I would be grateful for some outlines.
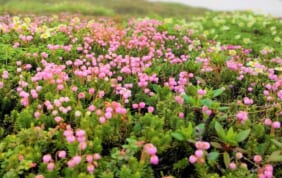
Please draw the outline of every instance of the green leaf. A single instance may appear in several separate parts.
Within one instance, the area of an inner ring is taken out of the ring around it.
[[[275,139],[271,139],[272,142],[277,146],[281,148],[282,148],[282,143],[278,141]]]
[[[171,132],[171,136],[177,140],[179,141],[183,141],[185,139],[183,135],[181,133],[177,132],[173,132],[172,134]]]
[[[188,138],[191,138],[193,131],[193,127],[191,122],[189,122],[188,127],[187,133],[186,134]]]
[[[155,92],[159,92],[158,91],[160,87],[159,85],[153,84],[152,83],[152,87]]]
[[[220,95],[224,92],[225,89],[223,88],[219,88],[221,89],[213,90],[213,96],[212,97],[214,98]]]
[[[183,94],[183,98],[185,102],[185,103],[190,104],[193,106],[194,106],[196,102],[194,98],[185,94],[184,96]]]
[[[219,107],[218,110],[220,111],[224,111],[229,109],[231,107]]]
[[[268,161],[269,162],[282,162],[282,151],[275,151],[269,156]]]
[[[180,160],[173,164],[173,170],[182,169],[183,169],[188,166],[189,162],[187,158],[184,158]]]
[[[228,168],[230,163],[230,157],[228,153],[229,152],[224,152],[223,155],[224,163],[226,168]]]
[[[217,160],[219,156],[219,152],[215,151],[216,152],[210,152],[207,157],[209,161],[213,161],[212,162]]]
[[[213,102],[211,99],[203,99],[200,101],[201,105],[209,106],[208,107],[210,108],[212,106]]]
[[[225,139],[225,131],[221,125],[220,123],[216,122],[215,123],[215,129],[219,137],[222,137],[220,138]]]
[[[233,140],[235,136],[235,131],[234,133],[233,127],[232,127],[228,129],[226,136],[227,139],[232,140]]]
[[[222,145],[216,142],[211,142],[211,144],[214,148],[221,149],[223,148]]]
[[[236,139],[237,142],[241,142],[245,140],[245,138],[246,140],[249,135],[251,130],[249,129],[244,131],[239,132],[239,134],[237,134]]]

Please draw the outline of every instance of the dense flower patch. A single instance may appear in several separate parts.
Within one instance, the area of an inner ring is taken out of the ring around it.
[[[247,14],[219,17],[215,21],[220,25],[225,18],[227,22],[222,31],[217,31],[207,26],[208,20],[201,26],[196,22],[190,23],[168,19],[161,21],[150,19],[134,19],[125,24],[106,19],[98,19],[92,20],[85,17],[62,16],[44,17],[16,17],[4,16],[0,17],[0,75],[0,139],[0,177],[99,177],[103,178],[118,177],[222,177],[282,177],[282,147],[281,132],[282,110],[282,85],[281,32],[277,29],[282,26],[280,20]],[[249,18],[253,20],[249,28],[263,20],[265,27],[257,26],[258,30],[271,26],[273,41],[265,46],[258,44],[253,48],[248,42],[259,39],[250,35],[249,40],[245,38],[237,43],[226,43],[234,36],[227,36],[228,19],[232,24]]]

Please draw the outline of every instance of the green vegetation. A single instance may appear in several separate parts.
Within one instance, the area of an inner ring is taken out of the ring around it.
[[[201,8],[195,8],[175,3],[170,3],[148,2],[144,0],[85,0],[77,1],[67,0],[63,1],[49,0],[0,0],[0,12],[5,13],[15,14],[16,15],[20,13],[35,13],[39,14],[58,13],[68,12],[71,13],[80,13],[84,15],[89,15],[110,16],[119,15],[125,17],[142,17],[146,16],[157,17],[179,17],[187,19],[191,19],[192,16],[197,16],[202,14],[208,10]]]
[[[62,14],[55,16],[18,16],[2,15],[0,25],[0,178],[55,178],[60,177],[73,178],[155,178],[176,178],[187,177],[230,178],[281,177],[282,147],[281,127],[282,117],[282,96],[281,21],[276,18],[257,15],[249,12],[239,13],[211,14],[189,21],[176,18],[168,18],[159,20],[146,18],[116,21],[111,18],[89,18],[85,16]],[[100,2],[99,7],[105,6]]]
[[[282,177],[282,67],[282,20],[273,17],[260,15],[249,12],[209,12],[202,14],[208,10],[193,8],[174,3],[153,3],[142,0],[84,0],[80,1],[38,0],[0,0],[0,35],[0,178],[60,178],[179,178],[185,177],[229,178]]]

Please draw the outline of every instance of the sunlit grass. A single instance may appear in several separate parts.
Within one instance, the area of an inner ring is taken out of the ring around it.
[[[59,13],[63,12],[76,13],[81,13],[87,15],[98,15],[105,16],[114,15],[114,14],[113,10],[100,6],[98,6],[86,1],[81,2],[69,1],[55,1],[57,2],[47,1],[44,2],[40,1],[35,1],[33,0],[25,1],[11,0],[13,1],[2,2],[3,5],[1,5],[1,11],[5,13],[6,12],[14,14],[21,13]]]
[[[35,13],[39,14],[68,12],[71,13],[80,13],[86,15],[111,16],[117,15],[125,17],[142,17],[146,16],[155,17],[179,17],[189,19],[193,16],[201,15],[208,10],[201,8],[194,8],[175,3],[165,3],[149,2],[142,0],[87,0],[77,1],[67,0],[63,1],[49,0],[9,0],[0,0],[0,12],[3,13],[17,14],[22,13]]]

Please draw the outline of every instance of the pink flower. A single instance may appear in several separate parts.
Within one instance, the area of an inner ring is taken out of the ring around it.
[[[93,158],[96,160],[102,159],[101,158],[100,154],[96,153],[93,155]]]
[[[93,156],[91,155],[87,155],[86,157],[86,161],[89,163],[91,163],[93,160]]]
[[[206,94],[207,93],[206,90],[201,89],[200,88],[197,92],[199,96],[202,96]]]
[[[244,100],[244,104],[249,105],[253,104],[253,100],[247,97],[244,97],[243,102]]]
[[[192,164],[196,163],[197,161],[197,157],[193,155],[192,154],[189,158],[189,162]]]
[[[88,164],[87,167],[87,171],[91,174],[94,172],[95,168],[92,164]]]
[[[76,92],[78,89],[78,87],[74,86],[70,89],[74,92]]]
[[[201,141],[197,141],[195,144],[196,148],[200,150],[208,150],[210,147],[210,143]]]
[[[24,160],[24,156],[23,155],[19,155],[18,159],[21,161]]]
[[[150,155],[155,155],[157,152],[157,148],[152,144],[145,144],[144,147],[145,151]]]
[[[106,112],[105,114],[105,118],[109,119],[112,118],[112,113],[110,112]]]
[[[77,139],[75,137],[71,135],[72,136],[67,136],[66,140],[67,138],[67,142],[71,143],[75,141]]]
[[[272,120],[268,118],[267,117],[264,121],[264,124],[268,126],[272,125]]]
[[[180,96],[175,96],[175,97],[176,102],[180,105],[183,105],[184,101],[184,99]]]
[[[201,158],[203,155],[204,154],[202,150],[197,150],[195,151],[195,155],[197,158]]]
[[[113,112],[113,108],[109,107],[107,107],[106,110],[106,112]]]
[[[43,157],[43,162],[46,163],[50,162],[52,159],[51,155],[49,154],[45,155]]]
[[[242,123],[244,123],[248,118],[248,113],[245,111],[239,111],[237,114],[237,119]]]
[[[77,156],[79,155],[75,156],[72,158],[72,159],[75,165],[76,163],[76,165],[79,164],[81,161],[81,156]]]
[[[79,150],[85,150],[87,146],[86,142],[80,142],[79,145]]]
[[[267,164],[264,166],[265,170],[270,171],[272,172],[273,170],[273,166],[269,164]]]
[[[181,112],[179,113],[178,114],[179,118],[183,119],[184,118],[184,114],[185,113]]]
[[[210,114],[211,116],[212,110],[210,110],[207,106],[203,106],[202,109],[202,111],[208,115],[209,116]]]
[[[267,177],[263,174],[258,174],[258,178],[265,178]]]
[[[58,84],[57,86],[57,90],[60,91],[64,89],[64,85],[62,84]]]
[[[279,129],[281,127],[281,123],[278,121],[274,121],[272,124],[272,128]]]
[[[88,108],[88,111],[92,112],[95,111],[96,107],[94,105],[90,105]]]
[[[253,159],[256,163],[260,163],[262,161],[262,157],[259,155],[255,155]]]
[[[38,175],[36,175],[35,178],[44,178],[44,176],[40,174]]]
[[[53,162],[49,162],[51,163],[48,163],[47,167],[48,171],[52,171],[54,169],[55,165]]]
[[[152,113],[153,111],[154,113],[154,107],[150,106],[148,108],[148,112]]]
[[[150,158],[150,163],[154,165],[157,165],[159,163],[159,159],[158,156],[154,155],[153,154]]]
[[[67,163],[69,168],[72,168],[76,165],[74,161],[73,160],[73,159],[69,160]]]
[[[58,152],[58,157],[61,158],[65,158],[66,156],[66,151],[63,150]]]
[[[34,113],[34,116],[37,120],[40,116],[40,113],[41,112],[37,111]]]
[[[0,81],[0,89],[3,88],[4,85],[3,82]]]
[[[85,98],[85,93],[84,92],[80,92],[78,95],[78,99],[82,99]]]
[[[277,93],[277,95],[281,101],[282,99],[282,90],[279,90]]]
[[[94,88],[89,88],[88,92],[90,93],[88,94],[94,94],[95,90]]]
[[[96,112],[96,113],[98,116],[103,114],[103,113],[101,109],[97,109]]]
[[[9,74],[8,71],[3,71],[2,76],[3,79],[8,79]]]
[[[235,170],[237,167],[235,163],[233,162],[232,161],[229,165],[229,167],[231,170]]]
[[[103,124],[107,121],[106,120],[105,117],[100,117],[99,120],[100,123]]]
[[[41,55],[42,57],[47,58],[48,58],[48,53],[44,52],[42,52]]]
[[[64,131],[64,136],[68,137],[69,136],[73,136],[73,131],[69,129]]]
[[[268,90],[264,90],[264,92],[263,92],[265,96],[268,96],[269,95],[269,91]]]
[[[79,130],[76,130],[76,135],[77,137],[81,137],[85,136],[85,131],[81,129],[77,129]]]
[[[272,178],[273,176],[273,172],[271,171],[264,171],[264,176],[265,174],[266,178]]]
[[[62,121],[63,120],[62,117],[58,116],[57,115],[54,119],[57,123]]]
[[[103,98],[103,97],[105,93],[104,91],[99,91],[98,96],[100,97],[98,98]]]
[[[140,102],[139,104],[139,108],[141,108],[141,109],[145,107],[146,104],[144,102]]]
[[[137,109],[139,107],[138,104],[134,103],[136,104],[132,104],[132,108],[135,109]]]

